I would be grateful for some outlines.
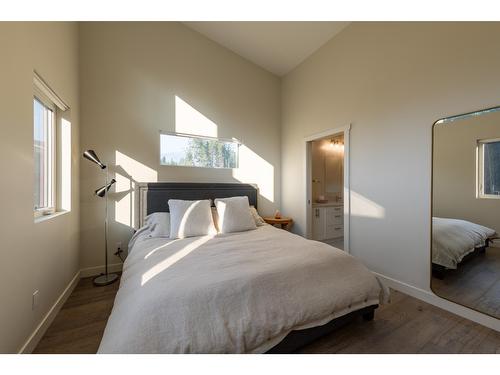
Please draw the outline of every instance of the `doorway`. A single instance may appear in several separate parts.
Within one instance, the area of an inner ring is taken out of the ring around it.
[[[343,250],[349,252],[350,197],[349,164],[349,156],[350,126],[342,128],[333,129],[307,137],[305,141],[306,159],[306,238],[317,240]]]

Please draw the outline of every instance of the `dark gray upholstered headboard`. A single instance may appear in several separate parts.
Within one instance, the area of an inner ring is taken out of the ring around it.
[[[140,224],[142,225],[145,216],[155,212],[169,212],[168,201],[170,199],[194,200],[224,198],[236,196],[247,196],[250,204],[257,208],[257,199],[258,191],[256,187],[250,184],[236,183],[176,183],[159,182],[155,183],[140,184]]]

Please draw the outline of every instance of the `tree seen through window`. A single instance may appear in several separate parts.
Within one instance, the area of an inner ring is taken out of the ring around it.
[[[188,166],[210,168],[238,168],[238,142],[232,141],[227,141],[218,139],[206,138],[184,136],[165,134],[161,134],[161,165]]]

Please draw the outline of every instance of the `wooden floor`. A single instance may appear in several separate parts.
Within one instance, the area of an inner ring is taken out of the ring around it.
[[[34,353],[96,353],[108,318],[111,312],[115,296],[119,286],[119,282],[103,287],[96,287],[93,285],[92,278],[85,278],[80,280],[77,286],[68,299],[43,337],[34,351]]]
[[[299,353],[500,353],[500,333],[471,322],[428,304],[398,292],[392,292],[392,303],[377,309],[374,321],[366,322],[360,319],[325,337],[303,348]],[[103,287],[93,287],[91,279],[82,279],[61,310],[35,350],[34,353],[96,353],[118,288],[118,283]]]
[[[443,280],[438,279],[433,277],[432,284],[434,292],[440,296],[466,306],[486,313],[495,317],[500,318],[500,248],[496,247],[488,247],[484,253],[478,254],[463,264],[460,264],[457,270],[448,270]]]

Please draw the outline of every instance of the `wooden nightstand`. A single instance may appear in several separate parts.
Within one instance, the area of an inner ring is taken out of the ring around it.
[[[293,219],[285,217],[283,217],[278,219],[273,217],[263,217],[264,221],[269,224],[281,228],[281,229],[290,230],[293,224]]]

